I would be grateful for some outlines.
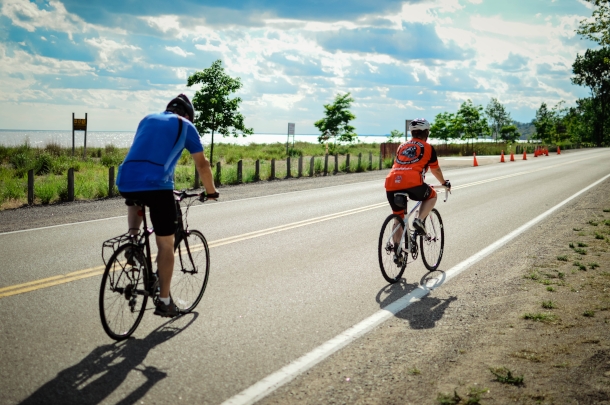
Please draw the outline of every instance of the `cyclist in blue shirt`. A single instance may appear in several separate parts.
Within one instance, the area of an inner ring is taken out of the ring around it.
[[[133,205],[134,200],[142,202],[149,207],[150,217],[154,228],[158,250],[157,261],[160,289],[160,298],[155,311],[156,315],[171,317],[178,315],[179,310],[170,298],[170,288],[174,262],[173,244],[177,223],[177,214],[174,193],[174,170],[183,150],[186,149],[190,152],[209,199],[217,199],[219,195],[215,188],[210,163],[204,154],[200,136],[192,122],[194,118],[194,108],[186,95],[180,94],[167,105],[166,112],[151,114],[142,119],[138,126],[132,145],[124,161],[119,167],[116,184],[128,207],[128,224],[130,233],[136,236],[143,220],[138,214],[140,207]]]

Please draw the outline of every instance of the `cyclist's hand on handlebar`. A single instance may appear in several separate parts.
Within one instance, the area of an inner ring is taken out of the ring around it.
[[[451,182],[450,184],[449,180],[446,180],[443,184],[443,186],[447,188],[450,192],[451,188]]]
[[[200,195],[199,200],[202,202],[204,202],[208,200],[216,200],[219,198],[219,194],[218,192],[212,193],[208,193],[202,192]]]

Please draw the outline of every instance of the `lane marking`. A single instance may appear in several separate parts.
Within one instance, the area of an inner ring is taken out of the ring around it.
[[[229,201],[219,201],[214,204],[226,204],[252,200],[273,197],[292,194],[310,192],[313,190],[322,190],[334,188],[351,186],[357,184],[363,184],[380,181],[378,179],[367,181],[336,185],[311,189],[286,192],[262,196],[250,197],[242,199],[238,199]],[[54,225],[6,232],[0,232],[0,237],[6,235],[34,231],[70,226],[117,219],[127,217],[124,215],[120,216],[70,223]],[[590,156],[592,157],[585,158],[570,162],[574,163],[580,161],[596,158],[598,156]],[[204,205],[192,206],[191,209],[201,207]],[[554,165],[553,167],[562,166],[560,165]],[[545,170],[544,168],[539,170]],[[520,173],[526,173],[525,171]]]
[[[252,404],[267,396],[283,385],[291,381],[299,375],[308,370],[331,355],[394,316],[398,313],[455,277],[473,265],[508,243],[524,232],[540,222],[554,212],[582,194],[609,178],[609,174],[566,199],[490,245],[477,253],[446,271],[442,280],[435,279],[436,283],[431,286],[420,286],[412,292],[404,296],[333,338],[246,389],[225,401],[220,405],[247,405]]]
[[[314,224],[387,206],[387,202],[383,202],[323,216],[274,227],[221,239],[215,241],[209,242],[209,249],[284,231],[300,227]],[[38,290],[74,281],[103,274],[105,266],[98,266],[91,268],[77,271],[65,274],[0,288],[0,299],[7,297]],[[535,169],[497,177],[452,187],[452,190],[456,190],[527,174],[545,170],[563,165],[563,163],[543,168]],[[572,162],[576,162],[591,159],[589,158],[584,158]],[[157,254],[152,254],[153,261]]]

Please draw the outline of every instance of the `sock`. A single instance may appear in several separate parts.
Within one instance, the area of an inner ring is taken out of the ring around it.
[[[159,297],[160,301],[164,303],[165,305],[169,305],[170,303],[171,302],[169,297],[165,298],[161,297]]]

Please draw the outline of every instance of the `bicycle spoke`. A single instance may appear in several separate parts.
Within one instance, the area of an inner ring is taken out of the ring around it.
[[[198,304],[202,297],[208,282],[210,265],[209,256],[209,250],[204,236],[199,231],[193,230],[185,234],[175,251],[174,270],[171,285],[171,292],[172,298],[178,307],[184,312],[188,312],[194,309]]]
[[[430,271],[436,270],[440,264],[443,255],[444,243],[444,230],[442,220],[439,212],[435,209],[433,209],[424,222],[426,229],[426,234],[420,237],[420,244],[422,259],[426,268]]]
[[[399,247],[401,243],[397,233],[401,236],[404,228],[404,221],[398,215],[392,214],[383,223],[380,233],[378,247],[378,256],[380,268],[383,276],[389,283],[396,283],[401,277],[407,264],[408,253]]]

